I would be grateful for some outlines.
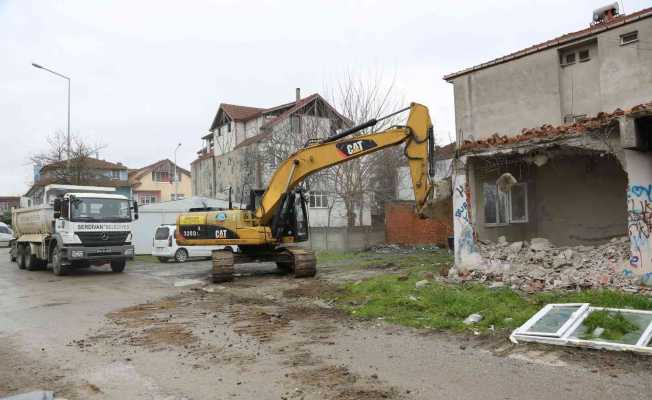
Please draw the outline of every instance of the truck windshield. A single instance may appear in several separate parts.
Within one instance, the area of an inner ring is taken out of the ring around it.
[[[130,203],[126,200],[120,199],[94,198],[85,198],[76,197],[71,200],[71,221],[113,222],[127,222],[131,221]]]

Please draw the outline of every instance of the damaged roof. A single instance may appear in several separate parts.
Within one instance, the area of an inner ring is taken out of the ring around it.
[[[458,77],[472,72],[516,59],[551,48],[559,46],[603,32],[612,29],[647,18],[652,16],[652,7],[630,14],[626,14],[618,16],[600,23],[594,24],[584,29],[574,32],[565,34],[556,38],[543,42],[484,63],[449,74],[444,76],[443,79],[449,82]]]
[[[652,114],[652,102],[638,105],[628,110],[617,109],[610,113],[601,112],[594,117],[584,119],[575,123],[556,126],[545,124],[536,128],[522,129],[521,134],[514,136],[501,135],[495,134],[487,139],[473,141],[465,140],[462,144],[460,148],[462,152],[472,152],[476,150],[482,150],[490,148],[507,147],[517,144],[526,142],[547,141],[567,137],[577,136],[609,126],[616,123],[618,118],[627,115]]]

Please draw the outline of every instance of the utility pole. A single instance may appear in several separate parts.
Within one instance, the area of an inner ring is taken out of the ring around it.
[[[174,199],[178,201],[178,186],[177,165],[177,156],[176,158],[177,150],[181,147],[181,143],[178,143],[178,144],[174,151],[174,179],[173,177],[175,184],[174,195]]]
[[[67,80],[67,134],[66,138],[67,144],[67,171],[70,176],[70,165],[71,147],[70,124],[70,95],[71,91],[70,86],[71,80],[69,77],[35,63],[31,63],[33,67],[44,70]]]

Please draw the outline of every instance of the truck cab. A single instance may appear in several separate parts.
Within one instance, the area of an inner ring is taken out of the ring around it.
[[[109,263],[113,272],[123,272],[127,260],[133,259],[134,251],[131,222],[139,216],[136,202],[132,204],[125,196],[102,192],[66,192],[47,203],[36,207],[14,210],[13,224],[16,229],[16,239],[12,246],[13,254],[21,269],[36,269],[50,265],[56,275],[61,275],[73,268],[85,267]]]

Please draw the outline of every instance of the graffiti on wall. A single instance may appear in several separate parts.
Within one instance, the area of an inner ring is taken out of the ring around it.
[[[649,241],[652,230],[652,198],[651,200],[652,185],[645,186],[639,185],[631,185],[628,191],[628,232],[631,244],[631,253],[629,261],[630,267],[635,268],[643,268],[646,255],[649,255]]]
[[[454,212],[455,218],[458,219],[462,228],[456,244],[456,252],[469,254],[477,252],[475,241],[474,232],[471,223],[469,200],[469,194],[464,186],[460,184],[455,189],[456,197],[462,201],[456,201],[457,206]]]

